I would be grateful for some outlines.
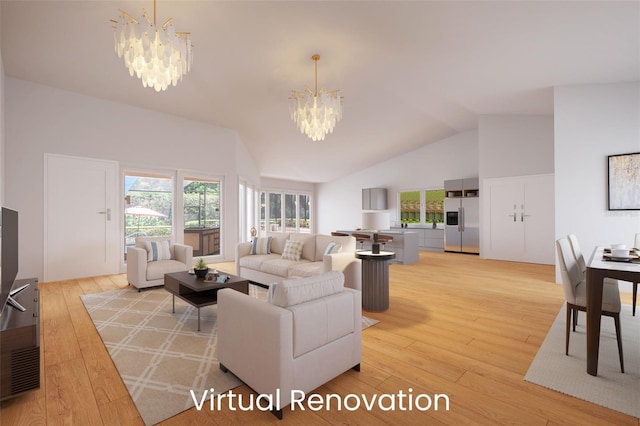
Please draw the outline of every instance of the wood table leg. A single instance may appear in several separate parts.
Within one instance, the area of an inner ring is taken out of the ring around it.
[[[587,326],[586,330],[587,344],[587,373],[593,376],[597,376],[598,366],[601,319],[602,309],[603,283],[606,273],[601,270],[587,268],[586,284],[587,312]]]

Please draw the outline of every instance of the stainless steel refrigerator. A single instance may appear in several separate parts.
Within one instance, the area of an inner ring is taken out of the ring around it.
[[[444,206],[445,214],[445,226],[444,247],[445,251],[478,254],[479,250],[479,197],[475,196],[457,197],[445,198]]]

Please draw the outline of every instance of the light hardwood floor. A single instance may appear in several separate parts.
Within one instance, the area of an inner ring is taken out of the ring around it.
[[[413,265],[390,265],[390,309],[383,313],[364,313],[381,322],[363,332],[363,358],[361,372],[349,371],[316,390],[320,394],[396,394],[401,390],[406,393],[447,394],[450,399],[450,411],[404,412],[330,410],[317,412],[284,409],[284,420],[279,422],[268,412],[215,411],[191,409],[165,421],[162,425],[207,424],[368,424],[454,424],[629,425],[640,426],[640,420],[526,382],[522,379],[564,301],[561,286],[554,284],[554,268],[550,266],[483,260],[471,255],[420,252],[420,263]],[[128,287],[125,275],[110,276],[41,284],[42,385],[41,390],[1,403],[0,422],[4,425],[138,425],[142,422],[78,295]],[[233,263],[215,264],[218,269],[233,272]],[[233,393],[247,395],[252,391],[243,385]],[[631,303],[631,296],[624,293],[624,303]]]

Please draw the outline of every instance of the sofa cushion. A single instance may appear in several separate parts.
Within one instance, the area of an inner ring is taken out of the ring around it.
[[[147,263],[146,273],[146,277],[147,281],[150,281],[160,279],[164,279],[164,275],[167,273],[178,272],[187,270],[187,265],[179,261],[175,260],[161,260]]]
[[[284,249],[285,243],[289,238],[290,233],[276,232],[270,232],[266,234],[272,238],[271,247],[271,252],[274,253],[282,254]]]
[[[252,255],[263,255],[271,253],[271,249],[272,237],[255,237],[252,241],[252,245],[250,253]]]
[[[284,249],[282,253],[282,258],[288,260],[299,261],[302,254],[303,242],[299,241],[287,240]]]
[[[289,276],[288,273],[289,269],[301,263],[309,263],[305,259],[298,262],[291,260],[283,259],[279,257],[278,258],[266,260],[260,264],[259,271],[269,274],[279,276],[285,278]]]
[[[273,254],[267,255],[253,255],[245,256],[241,257],[238,261],[239,262],[239,266],[252,269],[258,271],[260,271],[263,262],[275,259],[280,259],[280,254]]]
[[[307,277],[321,274],[323,271],[323,262],[312,262],[304,261],[306,262],[297,263],[293,265],[288,268],[288,278],[303,277]]]
[[[316,255],[316,235],[311,234],[297,233],[293,233],[289,235],[291,241],[300,241],[303,243],[302,248],[302,258],[311,261],[316,261],[315,257]]]
[[[336,271],[315,275],[315,276],[285,280],[277,284],[271,284],[275,286],[272,303],[278,306],[287,307],[299,304],[329,295],[341,292],[344,287],[344,276],[342,272]]]

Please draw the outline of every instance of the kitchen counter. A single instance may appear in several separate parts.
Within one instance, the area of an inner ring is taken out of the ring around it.
[[[415,225],[407,228],[392,227],[392,231],[406,231],[418,233],[418,245],[420,249],[439,251],[444,251],[444,225],[441,225],[434,230],[431,225]]]
[[[396,263],[409,264],[418,262],[418,233],[410,231],[412,229],[399,229],[379,230],[378,234],[390,235],[393,236],[393,241],[385,244],[384,250],[394,252],[396,258],[390,262]],[[373,238],[374,230],[338,230],[337,232],[345,233],[350,235],[355,232],[356,233],[366,234],[370,236],[370,240],[364,242],[363,249],[368,250],[372,249]],[[360,248],[359,243],[356,247]]]

